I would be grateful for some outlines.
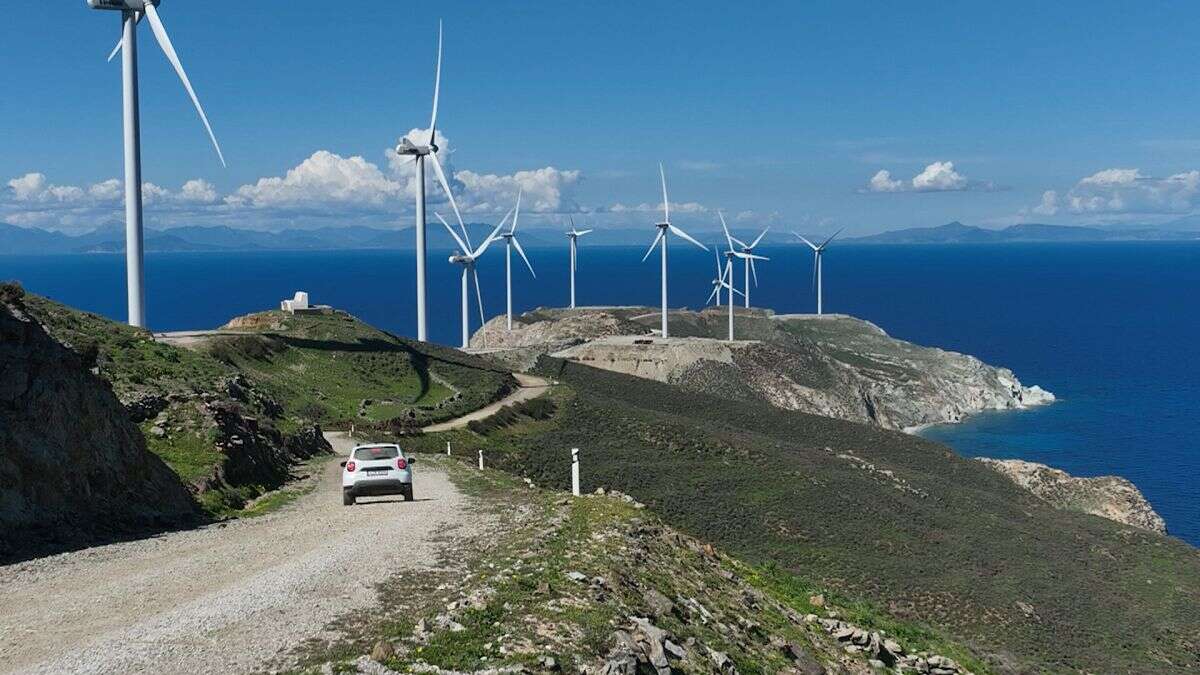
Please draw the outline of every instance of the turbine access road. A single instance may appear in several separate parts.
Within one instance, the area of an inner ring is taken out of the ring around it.
[[[113,544],[0,567],[0,673],[229,673],[255,671],[308,638],[317,637],[331,620],[376,603],[374,584],[393,574],[408,575],[436,567],[447,531],[457,536],[480,535],[489,524],[481,514],[468,510],[468,501],[439,469],[417,467],[415,503],[380,497],[348,508],[341,503],[339,460],[353,444],[344,434],[326,434],[338,454],[321,466],[317,489],[280,510],[258,518],[239,520],[140,540]]]

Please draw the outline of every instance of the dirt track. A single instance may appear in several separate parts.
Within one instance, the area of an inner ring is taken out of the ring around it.
[[[341,506],[339,461],[331,457],[315,491],[267,516],[73,552],[0,568],[0,673],[226,673],[251,671],[308,638],[320,635],[325,624],[348,611],[369,606],[376,600],[373,585],[388,576],[427,569],[438,563],[439,539],[451,532],[464,536],[486,525],[466,510],[467,501],[442,472],[417,466],[414,503],[388,498],[364,500],[355,508]],[[327,434],[339,454],[349,449],[348,441],[339,434]]]
[[[521,386],[516,390],[503,399],[464,416],[445,422],[425,427],[424,431],[429,433],[446,431],[459,428],[466,427],[469,422],[487,418],[499,411],[502,407],[512,405],[538,397],[546,393],[551,385],[549,380],[536,376],[520,373],[513,373]]]

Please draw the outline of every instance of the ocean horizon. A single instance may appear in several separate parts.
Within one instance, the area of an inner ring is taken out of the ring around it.
[[[1044,463],[1078,476],[1118,475],[1133,481],[1165,519],[1170,534],[1200,546],[1200,490],[1190,478],[1200,473],[1195,437],[1200,429],[1200,363],[1194,357],[1194,341],[1200,330],[1194,295],[1200,287],[1200,242],[949,245],[839,245],[835,242],[825,255],[825,311],[852,315],[873,322],[894,337],[970,354],[990,364],[1012,369],[1025,385],[1039,385],[1058,396],[1056,403],[1031,409],[979,414],[961,424],[930,427],[920,435],[948,444],[963,455],[1024,459]],[[333,305],[394,334],[415,334],[413,252],[400,250],[341,250],[178,253],[151,253],[146,256],[148,322],[153,331],[213,328],[241,314],[273,308],[296,290],[308,291],[314,303]],[[31,292],[118,320],[125,320],[124,256],[119,254],[0,256],[0,279],[19,281]],[[580,244],[577,298],[580,305],[658,305],[658,257],[641,264],[645,246],[589,247],[585,238]],[[813,312],[811,251],[793,246],[765,246],[760,253],[772,258],[758,267],[759,286],[751,289],[753,305],[784,313]],[[528,249],[538,277],[534,280],[514,253],[514,310],[568,304],[566,246]],[[459,274],[446,249],[429,251],[430,337],[438,343],[459,345]],[[712,255],[676,240],[671,245],[670,306],[702,307],[715,272]],[[504,247],[498,241],[478,263],[487,318],[504,312]],[[478,311],[472,303],[472,332],[478,328]]]

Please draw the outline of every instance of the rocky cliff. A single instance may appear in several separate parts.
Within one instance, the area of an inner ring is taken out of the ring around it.
[[[726,342],[727,320],[726,310],[677,311],[670,314],[671,339],[662,339],[653,328],[660,315],[644,308],[587,308],[578,310],[538,310],[520,316],[508,332],[501,317],[488,323],[472,337],[472,346],[516,367],[527,367],[544,354],[739,400],[762,400],[782,408],[906,430],[932,424],[955,422],[982,410],[1018,408],[1050,402],[1054,396],[1038,387],[1025,387],[1010,370],[987,365],[974,357],[894,339],[872,323],[842,315],[805,315],[777,316],[766,310],[737,310],[735,321],[736,342]]]
[[[1167,533],[1165,521],[1152,507],[1141,492],[1129,480],[1114,476],[1086,478],[1075,477],[1063,471],[1042,464],[1020,460],[1001,460],[980,458],[979,461],[1008,477],[1020,487],[1058,508],[1092,514],[1117,522],[1161,533]]]
[[[103,536],[129,530],[164,527],[196,516],[196,507],[185,488],[163,461],[148,451],[143,435],[106,382],[92,373],[88,354],[79,355],[53,339],[27,311],[19,287],[0,285],[0,527],[0,557],[39,539],[71,538],[83,543],[91,535]]]

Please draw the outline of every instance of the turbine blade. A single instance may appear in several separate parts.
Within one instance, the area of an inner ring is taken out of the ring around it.
[[[734,240],[729,231],[725,220],[721,211],[718,211],[718,213],[723,230],[727,240],[728,246],[730,251],[734,251]],[[738,242],[739,244],[742,242]]]
[[[481,326],[486,322],[485,315],[482,303],[482,298],[479,279],[476,267],[473,263],[471,267],[477,298],[477,305],[480,316]]]
[[[769,225],[759,236],[748,246],[746,248],[752,249],[756,247],[767,233],[770,229]]]
[[[148,2],[144,6],[144,12],[150,23],[153,32],[162,50],[174,68],[200,117],[223,166],[227,166],[220,147],[206,115],[164,27],[153,4]]]
[[[711,304],[722,286],[717,283],[713,283],[713,289],[705,303],[706,305]]]
[[[114,48],[110,53],[107,59],[110,63],[114,57],[120,52],[123,46],[123,38],[119,38]],[[144,14],[140,12],[135,12],[136,19],[135,20],[135,26],[140,25],[143,18]]]
[[[759,283],[757,278],[756,267],[754,262],[755,258],[753,257],[748,260],[750,268],[751,274],[756,288],[758,287]]]
[[[819,262],[820,254],[819,249],[813,249],[816,251],[814,255],[813,271],[812,288],[815,292],[817,283],[817,279],[820,261]]]
[[[512,240],[514,247],[527,266],[532,275],[536,280],[536,274],[523,248],[517,239],[513,236]]]
[[[427,145],[432,145],[435,139],[437,118],[438,114],[440,87],[440,78],[442,58],[442,45],[443,41],[442,28],[442,21],[439,19],[438,48],[435,75],[435,89],[433,99],[429,137]]]
[[[815,251],[819,248],[800,234],[793,232],[793,234],[805,243],[811,248]]]
[[[682,229],[670,224],[669,228],[671,232],[684,239],[692,243],[698,247],[706,251],[709,249],[705,246],[682,230]]]
[[[660,161],[660,175],[662,184],[663,196],[664,218],[664,222],[668,223],[670,222],[669,213],[669,202],[665,178],[665,172],[662,164]]]
[[[582,236],[590,233],[594,231],[593,229],[587,229],[589,230],[585,230],[577,232],[577,236]]]
[[[522,187],[519,191],[512,223],[509,233],[511,234],[515,233],[518,221],[519,215],[520,205],[523,189]]]
[[[460,212],[458,208],[442,167],[436,153],[429,153],[428,157],[432,158],[436,176],[439,182],[446,194],[450,202],[459,224],[469,243],[469,234],[468,234]]]
[[[439,213],[435,212],[435,215],[446,228],[456,242],[462,249],[463,253],[467,255],[471,255],[471,250],[459,235],[452,228]]]
[[[822,250],[826,246],[836,237],[842,232],[844,228],[840,229],[827,239],[821,246]]]
[[[492,242],[498,238],[498,234],[512,214],[511,209],[509,212],[485,240],[478,250],[472,253],[471,255],[476,258],[480,257],[485,252]]]
[[[716,273],[718,278],[722,278],[722,269],[720,263],[720,257],[718,252],[714,246],[714,256]]]
[[[660,228],[652,244],[647,251],[642,260],[643,263],[659,244],[664,236],[664,231]]]

